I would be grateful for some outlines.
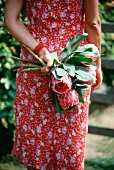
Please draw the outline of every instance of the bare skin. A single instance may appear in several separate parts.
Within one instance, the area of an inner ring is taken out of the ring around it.
[[[22,22],[20,21],[19,16],[22,9],[24,0],[6,0],[5,9],[4,19],[5,19],[4,25],[9,31],[15,39],[21,43],[25,44],[27,46],[32,50],[38,45],[38,43],[26,28]],[[84,4],[85,20],[85,30],[88,34],[88,42],[91,43],[95,44],[98,48],[100,52],[101,50],[101,26],[98,9],[98,0],[84,0]],[[49,71],[53,64],[53,59],[52,59],[49,51],[45,48],[43,48],[38,54],[38,55],[42,60],[46,62],[47,65],[41,70],[44,74],[49,73]],[[97,68],[96,72],[97,78],[96,84],[92,87],[92,91],[96,89],[100,86],[102,82],[101,63],[101,59],[99,59],[96,63],[98,68]],[[35,170],[35,169],[31,167],[27,167],[28,169],[29,170]]]
[[[95,44],[98,48],[101,53],[101,24],[99,14],[98,4],[98,0],[84,0],[84,4],[85,18],[85,30],[88,34],[88,42],[94,44]],[[101,58],[99,58],[96,63],[97,64],[96,77],[97,78],[96,85],[95,83],[92,87],[92,91],[93,91],[99,87],[102,83],[102,78],[103,80],[102,76],[101,65]]]
[[[21,43],[25,44],[27,46],[32,50],[38,45],[38,43],[34,38],[29,32],[21,21],[20,22],[19,15],[22,9],[24,0],[7,0],[5,6],[5,12],[4,16],[5,20],[4,25],[9,31],[15,39]],[[42,60],[46,62],[47,66],[42,69],[42,71],[45,75],[49,71],[53,64],[53,60],[51,56],[50,55],[49,51],[45,48],[43,48],[39,53],[38,55]]]

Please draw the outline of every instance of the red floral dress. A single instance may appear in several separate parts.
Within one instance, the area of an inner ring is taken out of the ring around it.
[[[72,111],[67,111],[63,114],[58,113],[55,109],[50,98],[49,83],[49,77],[44,75],[39,71],[22,72],[22,69],[19,69],[17,73],[16,80],[16,95],[13,109],[14,109],[16,117],[16,130],[15,141],[12,153],[19,158],[21,162],[29,166],[43,170],[84,170],[84,155],[86,138],[87,134],[88,120],[88,109],[89,105],[90,89],[86,92],[84,99],[85,103],[84,104],[80,103],[78,104],[77,109],[73,109]],[[59,54],[66,44],[68,40],[76,34],[82,34],[84,29],[83,6],[83,0],[27,0],[27,14],[29,23],[27,28],[36,40],[41,42],[45,44],[50,52],[56,51]],[[26,50],[22,49],[20,56],[21,58],[34,59]]]

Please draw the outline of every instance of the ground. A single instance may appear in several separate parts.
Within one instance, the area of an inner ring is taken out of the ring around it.
[[[87,141],[86,151],[86,155],[85,170],[114,170],[114,138],[110,137],[100,136],[98,135],[88,134]],[[93,113],[89,115],[89,124],[91,125],[95,125],[110,128],[114,128],[114,105],[110,106],[102,105],[92,105],[92,111],[90,106],[90,112],[92,112]],[[94,113],[93,111],[94,109]]]
[[[90,134],[88,134],[87,141],[86,153],[85,166],[85,170],[114,170],[114,138],[96,135]],[[114,128],[114,105],[109,106],[101,105],[92,105],[92,103],[90,107],[89,124],[94,125],[102,126],[112,128]],[[26,170],[26,167],[19,163],[19,160],[14,157],[13,155],[6,155],[0,162],[0,170]]]

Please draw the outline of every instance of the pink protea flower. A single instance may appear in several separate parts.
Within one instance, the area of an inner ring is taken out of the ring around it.
[[[59,94],[57,95],[59,103],[62,109],[66,110],[68,108],[74,106],[72,105],[77,105],[79,102],[79,97],[77,92],[73,89],[70,90],[63,94]]]
[[[66,72],[64,76],[63,76],[61,80],[57,80],[52,74],[51,83],[51,87],[54,92],[62,94],[67,92],[67,91],[71,89],[72,85],[72,81],[70,75]]]
[[[88,58],[90,58],[94,61],[100,56],[98,48],[93,44],[86,44],[79,47],[81,48],[85,48],[83,49],[92,48],[94,51],[95,49],[98,53],[98,55],[94,56],[88,56]]]

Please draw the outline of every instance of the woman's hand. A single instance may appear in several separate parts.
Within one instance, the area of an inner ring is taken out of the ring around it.
[[[53,65],[53,58],[51,56],[49,51],[44,47],[38,54],[39,57],[46,63],[46,67],[43,67],[41,70],[42,73],[44,74],[48,74]]]
[[[96,73],[96,82],[92,87],[92,91],[93,91],[98,88],[99,88],[102,83],[102,79],[103,80],[101,68],[97,68]]]

